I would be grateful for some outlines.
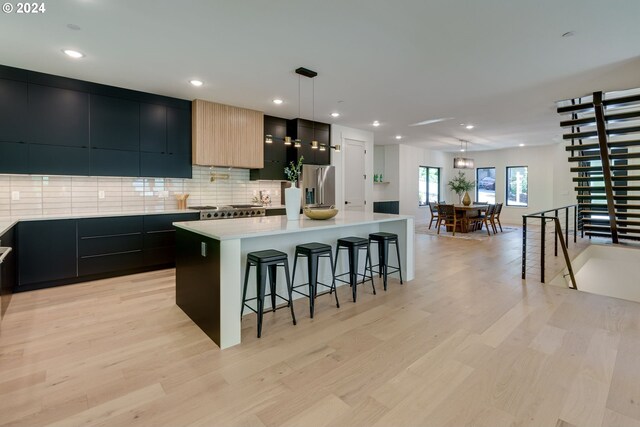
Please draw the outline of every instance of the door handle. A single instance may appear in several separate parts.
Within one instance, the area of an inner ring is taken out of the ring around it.
[[[345,205],[350,204],[350,202],[349,201],[345,201]]]

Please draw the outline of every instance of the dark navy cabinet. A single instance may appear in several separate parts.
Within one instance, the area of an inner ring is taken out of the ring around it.
[[[140,151],[130,151],[92,148],[90,155],[91,159],[90,161],[91,175],[104,176],[140,176]]]
[[[140,150],[144,152],[163,153],[167,152],[167,108],[163,105],[140,103]]]
[[[131,151],[140,151],[140,103],[126,99],[96,95],[92,94],[90,106],[91,110],[90,122],[91,134],[91,148],[113,149]]]
[[[199,220],[199,213],[194,212],[182,214],[148,215],[144,217],[143,236],[143,249],[144,263],[146,266],[169,265],[175,263],[176,252],[176,230],[172,223],[175,222]]]
[[[9,67],[0,66],[0,173],[21,173],[108,176],[137,176],[191,178],[191,101],[182,100]]]
[[[26,83],[4,79],[0,79],[0,141],[5,142],[26,142],[27,116],[27,103],[28,95]]]
[[[42,174],[90,175],[90,149],[87,147],[69,147],[33,144],[28,144],[28,155],[29,173]]]
[[[77,91],[44,86],[29,83],[28,90],[28,107],[29,129],[28,142],[32,143],[59,146],[89,147],[89,94]]]
[[[185,154],[189,156],[189,163],[191,163],[191,158],[190,160],[192,143],[191,132],[192,129],[190,105],[187,109],[180,109],[172,107],[167,107],[167,152],[171,154]]]
[[[140,176],[147,177],[171,177],[192,178],[191,153],[191,118],[189,110],[145,104],[141,104],[141,131]]]
[[[61,285],[101,278],[171,267],[175,264],[176,246],[174,222],[200,220],[198,211],[172,214],[138,215],[60,220],[26,221],[18,223],[16,236],[7,234],[0,237],[3,245],[8,245],[14,248],[13,256],[17,258],[17,279],[9,278],[8,283],[12,284],[13,291],[23,291]]]
[[[43,220],[18,223],[17,247],[18,263],[18,291],[59,284],[65,280],[69,280],[77,277],[76,252],[76,220]]]
[[[29,165],[29,147],[26,143],[12,142],[6,142],[0,141],[0,173],[8,173],[25,174],[31,172]]]
[[[303,119],[288,120],[287,127],[288,136],[302,140],[303,142],[300,148],[295,148],[293,145],[288,147],[287,156],[287,160],[297,162],[300,157],[304,156],[304,164],[330,165],[330,125],[325,123],[315,122]],[[311,141],[317,140],[320,145],[325,145],[325,150],[315,149],[311,148]]]
[[[284,169],[287,165],[287,146],[284,145],[283,139],[287,134],[287,119],[264,115],[264,131],[265,135],[271,135],[273,139],[272,143],[264,145],[264,167],[261,169],[250,169],[250,180],[283,180],[287,179],[284,173]]]

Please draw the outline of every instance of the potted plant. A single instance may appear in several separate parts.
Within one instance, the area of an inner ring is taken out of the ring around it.
[[[471,191],[475,186],[475,181],[469,181],[466,176],[462,171],[458,171],[458,175],[448,182],[448,185],[451,191],[455,192],[458,196],[461,203],[468,207],[471,203],[471,200],[467,191]],[[464,193],[464,199],[462,196]]]
[[[288,179],[291,183],[290,187],[285,189],[285,204],[287,219],[291,221],[299,219],[301,203],[301,190],[297,186],[301,173],[304,157],[301,156],[296,165],[292,160],[289,166],[284,168],[284,171]]]

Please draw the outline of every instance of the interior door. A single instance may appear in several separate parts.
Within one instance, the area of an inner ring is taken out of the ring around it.
[[[365,153],[364,142],[345,139],[344,144],[344,167],[345,189],[345,210],[352,210],[363,211],[365,207]]]

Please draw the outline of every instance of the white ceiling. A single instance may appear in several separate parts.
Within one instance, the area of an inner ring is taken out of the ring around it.
[[[152,0],[57,0],[46,2],[46,13],[39,15],[0,14],[0,63],[7,65],[188,99],[200,98],[261,110],[268,114],[289,118],[298,117],[298,79],[293,70],[301,65],[316,71],[315,120],[374,131],[376,144],[398,143],[393,136],[402,134],[404,143],[451,151],[459,149],[459,138],[471,141],[470,150],[559,142],[560,129],[553,101],[597,91],[640,87],[640,0],[400,0],[396,1],[370,0],[204,0],[182,1]],[[302,78],[301,117],[312,117],[311,80]],[[72,60],[61,53],[62,48],[74,48],[87,54],[82,60]],[[408,126],[425,120],[450,117],[454,119],[422,126]],[[202,79],[206,85],[196,89],[187,83],[192,78]],[[278,107],[270,100],[281,96],[286,102]],[[469,132],[459,123],[473,123],[477,127]],[[328,116],[333,110],[343,114],[338,120]],[[574,37],[561,37],[567,30],[576,32]],[[79,25],[80,31],[69,30],[67,24]],[[379,128],[371,126],[373,119],[382,122]]]

